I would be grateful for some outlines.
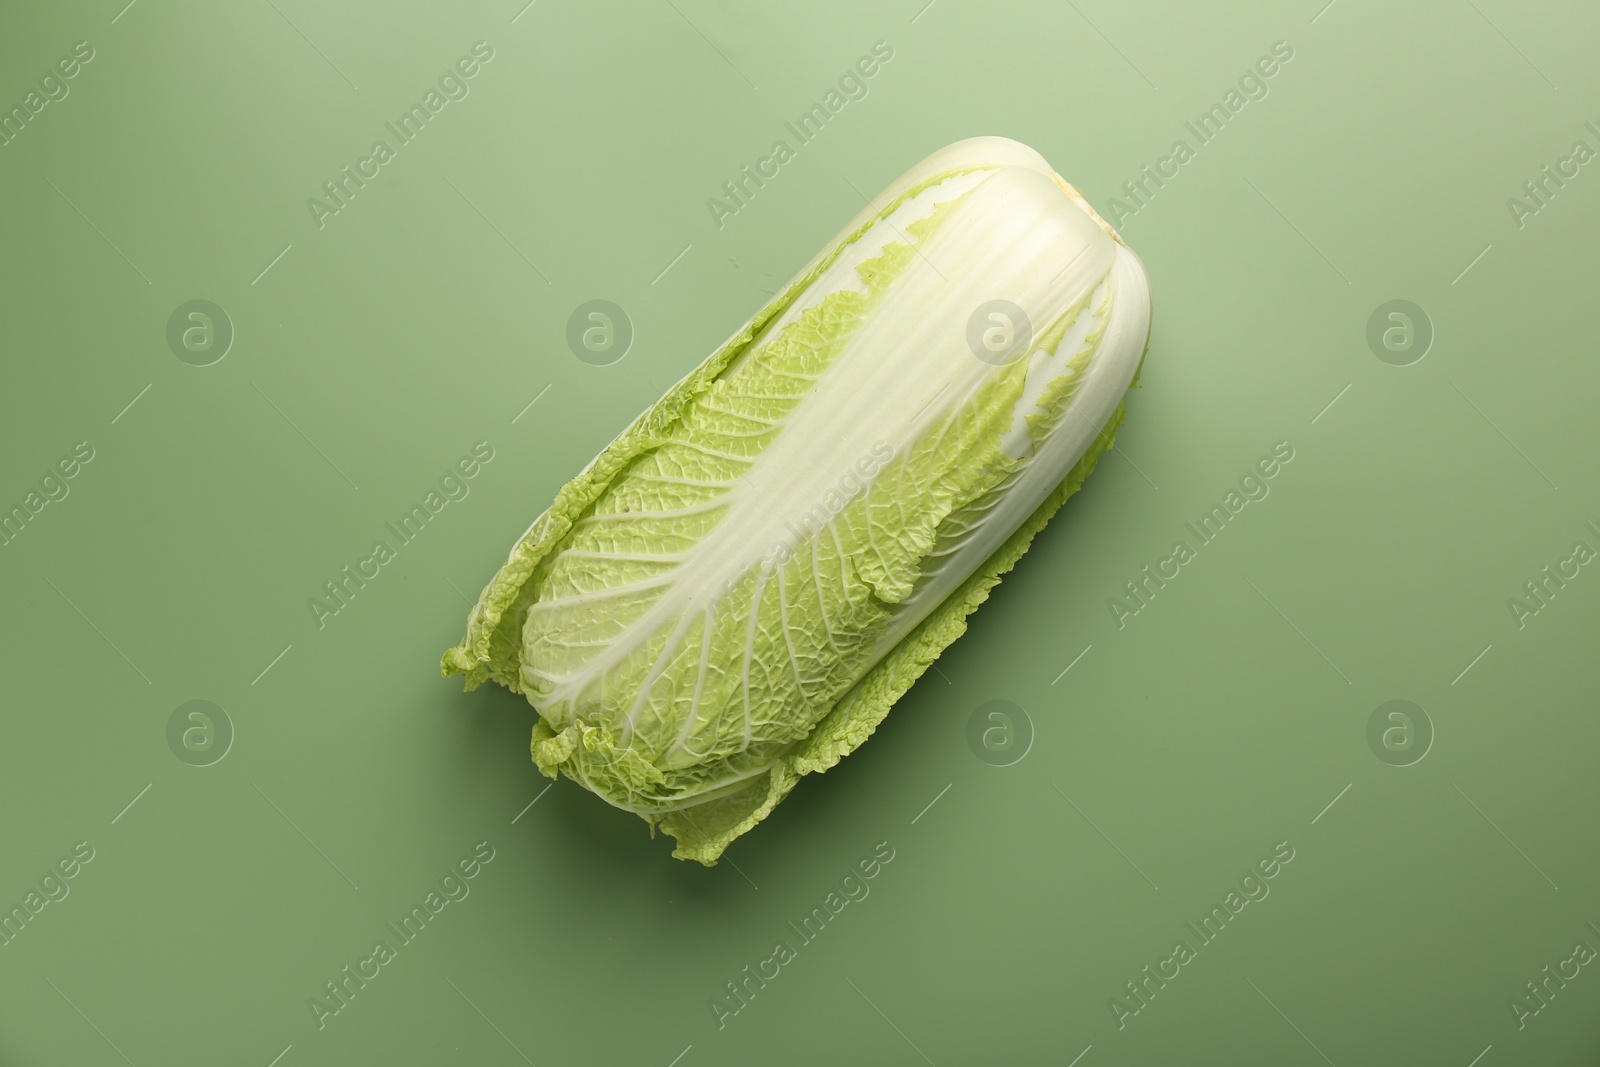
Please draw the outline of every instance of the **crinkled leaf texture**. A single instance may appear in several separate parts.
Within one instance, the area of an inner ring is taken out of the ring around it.
[[[803,775],[829,769],[870,735],[895,702],[966,627],[966,619],[1093,468],[1123,419],[1122,397],[1137,377],[1149,331],[1149,287],[1140,261],[1031,148],[999,138],[975,138],[938,152],[893,184],[738,332],[641,416],[568,484],[519,541],[470,614],[465,640],[443,657],[444,674],[464,674],[469,690],[489,678],[523,695],[539,710],[531,754],[545,775],[565,774],[676,838],[675,856],[713,865],[729,843],[763,819]]]

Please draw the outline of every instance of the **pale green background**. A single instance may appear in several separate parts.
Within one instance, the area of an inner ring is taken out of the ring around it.
[[[1304,3],[738,5],[722,2],[380,4],[107,2],[9,6],[0,19],[0,101],[11,104],[80,38],[98,55],[0,156],[3,219],[0,501],[9,507],[79,439],[97,456],[0,556],[5,677],[0,902],[11,907],[80,839],[98,855],[0,956],[0,1064],[646,1064],[1134,1064],[1590,1064],[1600,1057],[1600,970],[1592,964],[1520,1032],[1507,1002],[1600,920],[1594,651],[1600,579],[1589,567],[1519,632],[1505,602],[1600,520],[1594,319],[1600,175],[1589,166],[1519,231],[1504,202],[1600,119],[1599,13],[1583,3]],[[982,132],[1028,141],[1101,207],[1280,39],[1295,58],[1123,231],[1153,277],[1156,325],[1121,445],[863,751],[798,791],[714,871],[672,860],[642,824],[564,781],[516,818],[545,786],[526,754],[532,710],[500,689],[467,694],[436,672],[475,592],[551,494],[640,410],[746,318],[875,191],[937,146]],[[1258,502],[1120,632],[1105,603],[1279,439],[1297,452]],[[396,561],[320,632],[305,603],[481,438],[497,457]],[[304,204],[479,39],[496,50],[470,87],[320,232]],[[498,850],[471,888],[320,1032],[306,1002],[482,839]],[[704,203],[880,38],[896,50],[870,86],[719,232]],[[1281,840],[1297,858],[1124,1030],[1106,1003]],[[896,859],[721,1032],[707,1003],[882,840]],[[173,308],[200,297],[225,307],[238,333],[230,354],[208,368],[180,363],[163,338]],[[593,368],[566,350],[567,315],[594,297],[624,306],[638,334],[621,363]],[[1438,334],[1425,360],[1394,368],[1366,348],[1368,314],[1396,297],[1426,308]],[[1367,749],[1368,715],[1396,697],[1421,704],[1438,732],[1423,762],[1396,769]],[[168,750],[167,717],[192,698],[221,704],[238,733],[223,761],[196,769]],[[967,748],[968,716],[992,698],[1024,707],[1037,734],[1022,762],[996,769]]]

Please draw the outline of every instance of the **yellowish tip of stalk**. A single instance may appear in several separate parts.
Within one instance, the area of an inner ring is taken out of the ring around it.
[[[1115,229],[1100,216],[1077,189],[1058,174],[1052,171],[1051,176],[1057,185],[1065,191],[1069,198],[1093,220],[1105,232],[1120,244],[1125,244]]]

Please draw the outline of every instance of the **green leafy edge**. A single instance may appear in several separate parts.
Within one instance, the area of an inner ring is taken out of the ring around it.
[[[736,794],[659,817],[658,825],[679,842],[672,855],[712,866],[731,842],[763,820],[806,774],[827,771],[871,736],[896,702],[967,627],[966,618],[988,598],[991,589],[1012,569],[1045,524],[1084,483],[1105,451],[1113,446],[1115,433],[1125,419],[1125,403],[1120,403],[1080,460],[1030,517],[961,585],[844,696],[795,749],[778,760],[767,774]],[[1136,386],[1144,356],[1130,386]]]
[[[678,382],[594,458],[587,467],[559,490],[553,503],[518,540],[508,559],[481,594],[469,615],[467,632],[460,643],[443,654],[441,661],[442,676],[464,675],[468,692],[489,679],[520,695],[521,624],[532,593],[529,581],[535,570],[610,485],[614,478],[640,455],[664,444],[680,421],[689,402],[710,387],[767,323],[784,312],[815,280],[879,220],[871,217],[834,246],[807,274],[795,280],[686,377]],[[981,168],[971,167],[946,170],[910,187],[878,214],[885,218],[906,201],[943,181]]]

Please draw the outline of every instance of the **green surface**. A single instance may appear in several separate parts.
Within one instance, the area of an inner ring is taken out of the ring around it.
[[[0,100],[9,108],[84,39],[94,53],[0,152],[5,237],[0,506],[40,507],[0,551],[6,676],[1,903],[38,909],[0,948],[0,1064],[636,1063],[1149,1064],[1588,1064],[1600,1057],[1600,903],[1594,703],[1600,513],[1592,320],[1600,86],[1590,54],[1600,15],[1581,5],[1277,5],[842,5],[756,9],[694,0],[623,5],[316,6],[299,0],[222,6],[114,0],[0,14]],[[670,843],[566,781],[547,787],[527,755],[532,712],[514,696],[437,677],[472,597],[560,484],[749,315],[883,185],[937,146],[981,132],[1030,142],[1110,218],[1143,256],[1155,287],[1155,333],[1118,447],[869,743],[824,777],[809,780],[714,870],[669,859]],[[307,205],[481,41],[494,53],[321,229]],[[627,357],[601,367],[568,351],[568,316],[594,298],[619,304],[635,331]],[[1421,361],[1368,347],[1368,317],[1394,299],[1424,308],[1435,336]],[[235,333],[224,358],[169,349],[168,318],[194,299],[221,306]],[[808,144],[785,129],[882,40],[894,53]],[[1279,40],[1294,52],[1207,144],[1187,130]],[[721,226],[706,202],[782,137],[793,157]],[[321,626],[307,603],[382,540],[393,556]],[[1395,699],[1424,709],[1432,745],[1393,753],[1368,720]],[[1209,544],[1188,530],[1281,443],[1279,462]],[[1120,190],[1183,138],[1192,157],[1141,207]],[[1174,574],[1120,629],[1108,602],[1147,565]],[[309,1003],[348,966],[374,976],[321,1025]],[[387,530],[433,489],[444,503],[409,544]],[[1209,944],[1189,929],[1240,884],[1239,912]],[[221,706],[234,735],[209,747],[191,700]],[[1176,972],[1143,1008],[1123,989],[1148,967]],[[390,928],[432,892],[437,911],[408,942]],[[748,967],[775,974],[740,1007],[724,989]],[[1521,188],[1564,160],[1568,177],[1538,205]],[[1546,567],[1570,574],[1542,606],[1523,591]],[[493,452],[470,479],[446,479],[480,441]],[[795,927],[829,902],[842,909],[809,941]]]

